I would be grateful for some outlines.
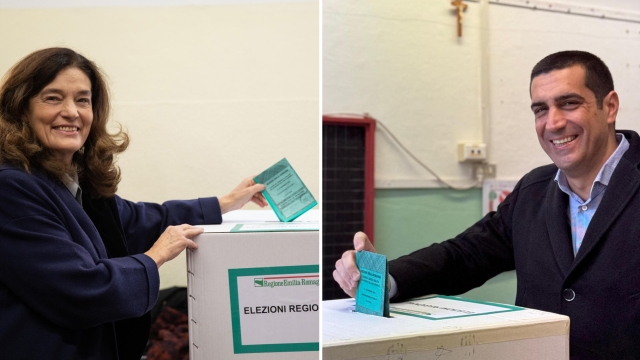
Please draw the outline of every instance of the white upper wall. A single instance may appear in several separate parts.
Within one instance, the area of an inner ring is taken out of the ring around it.
[[[534,65],[546,55],[563,50],[582,50],[591,52],[602,59],[611,71],[616,89],[620,98],[620,108],[616,123],[616,128],[640,131],[640,79],[640,24],[627,22],[547,12],[541,12],[504,6],[490,6],[491,12],[490,50],[491,56],[491,141],[490,148],[492,161],[498,164],[498,173],[501,178],[517,179],[536,166],[550,163],[548,156],[541,150],[534,128],[534,120],[530,109],[529,86],[530,72]]]
[[[535,63],[552,52],[575,49],[589,51],[601,57],[610,68],[622,103],[616,127],[640,130],[640,57],[640,24],[500,5],[486,2],[469,2],[463,18],[463,37],[457,39],[455,13],[449,1],[431,0],[407,0],[392,2],[381,0],[323,0],[323,113],[367,113],[386,124],[407,148],[442,177],[459,185],[472,184],[470,166],[457,162],[457,143],[462,142],[488,141],[489,162],[497,164],[498,178],[517,179],[533,168],[551,162],[540,148],[535,134],[528,89],[530,72]],[[433,176],[419,166],[399,149],[379,127],[376,136],[376,186],[402,186],[439,187]],[[624,11],[640,11],[640,2],[592,0],[580,4]]]
[[[575,4],[581,6],[592,6],[600,8],[606,8],[619,10],[626,11],[631,11],[640,12],[640,3],[636,0],[574,0],[572,1],[562,1],[562,3],[567,4]]]
[[[413,152],[437,172],[449,178],[468,178],[467,169],[456,162],[455,144],[461,140],[473,141],[482,139],[480,78],[481,70],[479,61],[481,42],[479,4],[471,2],[464,18],[463,37],[458,39],[450,1],[422,0],[389,1],[381,0],[324,0],[323,5],[323,113],[366,113],[381,121]],[[430,179],[434,178],[407,157],[378,126],[376,140],[375,163],[376,180],[395,180]]]

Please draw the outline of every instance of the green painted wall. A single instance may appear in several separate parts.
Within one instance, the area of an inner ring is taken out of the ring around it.
[[[400,256],[433,243],[445,240],[455,236],[480,219],[482,215],[482,189],[475,189],[460,191],[445,189],[402,189],[400,190],[376,190],[375,199],[375,247],[378,252],[385,255],[390,259],[394,259]],[[501,274],[481,286],[461,296],[473,299],[510,304],[514,304],[516,291],[516,279],[514,271]]]

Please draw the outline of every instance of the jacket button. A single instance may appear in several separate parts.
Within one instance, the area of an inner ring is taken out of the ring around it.
[[[572,289],[568,288],[563,290],[563,298],[567,301],[573,301],[575,298],[575,293]]]

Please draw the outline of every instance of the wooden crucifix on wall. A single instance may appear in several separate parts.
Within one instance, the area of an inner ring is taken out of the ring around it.
[[[450,3],[456,8],[457,20],[457,29],[458,37],[462,37],[462,30],[463,12],[467,9],[468,5],[462,2],[462,0],[455,0]]]

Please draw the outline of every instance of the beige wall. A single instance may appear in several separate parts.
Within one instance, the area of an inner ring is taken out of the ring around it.
[[[109,77],[113,103],[112,117],[127,129],[132,139],[131,146],[119,161],[124,176],[117,194],[133,201],[162,201],[226,194],[243,178],[261,171],[286,156],[318,200],[319,198],[319,84],[318,1],[203,6],[76,8],[48,9],[0,9],[0,73],[4,73],[18,60],[34,50],[54,46],[71,47],[96,62]],[[161,287],[186,284],[185,258],[181,256],[161,268]]]

